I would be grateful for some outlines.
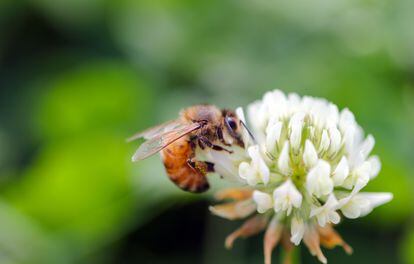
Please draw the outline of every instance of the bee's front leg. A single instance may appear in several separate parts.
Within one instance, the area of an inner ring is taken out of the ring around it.
[[[215,164],[210,162],[204,161],[200,161],[193,159],[195,158],[191,158],[187,160],[187,164],[192,168],[197,171],[202,173],[203,174],[209,173],[211,172],[215,172],[214,165]]]
[[[216,131],[217,137],[223,145],[227,146],[231,146],[231,145],[227,143],[224,139],[223,132],[221,128],[219,127],[218,126]]]
[[[198,138],[199,144],[202,149],[204,149],[204,145],[214,150],[219,151],[225,151],[231,154],[233,151],[227,149],[222,147],[223,146],[216,145],[212,143],[209,139],[203,136],[199,136]],[[201,147],[202,145],[203,147]]]

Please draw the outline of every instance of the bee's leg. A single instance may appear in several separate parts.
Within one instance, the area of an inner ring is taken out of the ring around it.
[[[223,132],[221,128],[219,127],[217,127],[216,133],[218,138],[223,145],[227,146],[231,146],[230,144],[226,143],[223,136]]]
[[[204,175],[207,173],[213,172],[215,171],[214,167],[214,163],[209,162],[205,161],[200,161],[196,160],[193,158],[187,160],[187,164],[192,168],[197,171],[202,173]]]
[[[203,162],[206,166],[207,172],[215,172],[214,163],[209,162],[205,161]]]
[[[193,159],[189,159],[188,158],[187,163],[191,168],[196,169],[196,163]]]
[[[204,150],[206,146],[201,140],[197,140],[199,147],[203,150]]]
[[[190,139],[189,143],[192,150],[192,151],[187,160],[187,164],[193,169],[204,174],[215,171],[214,168],[214,163],[209,162],[205,161],[199,161],[195,159],[195,150],[197,143],[203,150],[206,146],[199,140],[195,140],[198,138],[196,137]]]
[[[192,159],[194,156],[194,152],[197,146],[197,143],[202,150],[203,148],[204,150],[205,146],[200,145],[196,137],[192,137],[188,142],[189,142],[190,147],[192,151],[190,155],[189,154],[189,159]]]
[[[211,142],[207,138],[203,136],[199,136],[198,138],[199,142],[200,142],[204,145],[214,150],[219,151],[225,151],[231,154],[234,151],[229,150],[218,145],[216,145]]]

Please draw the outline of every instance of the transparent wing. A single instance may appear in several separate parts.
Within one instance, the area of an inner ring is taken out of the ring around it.
[[[182,125],[178,120],[171,120],[159,125],[140,132],[135,134],[127,139],[126,141],[129,142],[133,141],[140,138],[149,139],[150,139],[158,135],[170,130],[173,130]]]
[[[191,124],[181,125],[172,130],[166,132],[162,134],[158,134],[158,135],[148,140],[141,145],[132,157],[132,161],[138,161],[146,158],[158,152],[170,144],[182,137],[190,133],[195,130],[199,129],[202,126],[198,123],[193,123]]]

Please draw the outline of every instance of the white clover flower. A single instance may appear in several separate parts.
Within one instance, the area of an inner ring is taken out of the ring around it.
[[[269,194],[255,190],[252,197],[254,201],[257,205],[257,211],[260,213],[264,213],[273,207],[273,202],[272,198]]]
[[[318,207],[314,205],[313,205],[311,210],[310,217],[312,217],[316,216],[317,220],[317,221],[321,227],[323,227],[328,223],[338,224],[340,220],[340,216],[339,215],[336,211],[338,203],[338,202],[334,195],[332,194],[331,193],[328,199],[323,206]]]
[[[292,217],[291,224],[291,236],[290,241],[296,245],[299,245],[303,237],[305,230],[305,225],[303,219],[299,217]]]
[[[248,148],[248,154],[251,159],[251,162],[241,162],[239,166],[239,176],[243,179],[250,185],[255,185],[260,182],[266,184],[268,183],[269,179],[269,169],[265,163],[260,153],[259,146],[255,145]]]
[[[254,216],[232,235],[232,241],[239,236],[248,236],[258,232],[268,226],[265,237],[265,262],[270,263],[271,251],[282,237],[290,234],[287,240],[298,246],[303,239],[311,253],[324,263],[327,261],[320,248],[320,244],[329,247],[340,245],[350,254],[351,249],[333,229],[332,225],[340,223],[341,215],[347,218],[355,218],[365,216],[378,206],[390,201],[393,195],[389,193],[364,193],[360,192],[369,182],[377,176],[382,166],[377,156],[369,156],[376,142],[371,134],[364,138],[364,131],[356,122],[353,114],[347,109],[339,111],[337,106],[323,99],[306,96],[300,97],[295,93],[286,95],[280,89],[265,94],[262,100],[257,101],[247,106],[248,125],[252,131],[254,140],[244,131],[245,154],[229,165],[212,157],[210,161],[223,167],[231,167],[241,181],[251,188],[251,195],[239,199],[235,204],[255,204],[258,215]],[[251,206],[243,211],[237,211],[239,216],[251,214]],[[246,123],[242,109],[236,111],[240,119]],[[290,231],[282,233],[283,229]],[[238,167],[238,171],[233,168]]]
[[[392,199],[392,194],[388,193],[365,193],[361,192],[354,195],[351,195],[344,199],[340,202],[339,207],[344,216],[348,218],[352,219],[364,216],[370,213],[375,207],[379,206],[388,202]]]
[[[291,214],[293,207],[298,208],[300,208],[302,201],[302,196],[290,180],[287,180],[287,181],[274,190],[273,194],[274,206],[274,211],[278,213],[279,212],[285,211],[288,216]]]
[[[306,176],[306,187],[308,192],[318,198],[325,196],[332,193],[333,187],[333,182],[331,178],[331,173],[330,164],[323,160],[318,160],[317,164],[312,168],[309,171]]]

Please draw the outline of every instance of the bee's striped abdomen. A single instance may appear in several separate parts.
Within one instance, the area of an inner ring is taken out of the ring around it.
[[[191,146],[189,142],[189,137],[184,137],[171,144],[161,151],[161,154],[165,168],[169,177],[177,186],[186,191],[197,193],[203,192],[208,190],[209,186],[208,182],[206,178],[206,171],[194,168],[187,162],[194,156],[194,151]]]

